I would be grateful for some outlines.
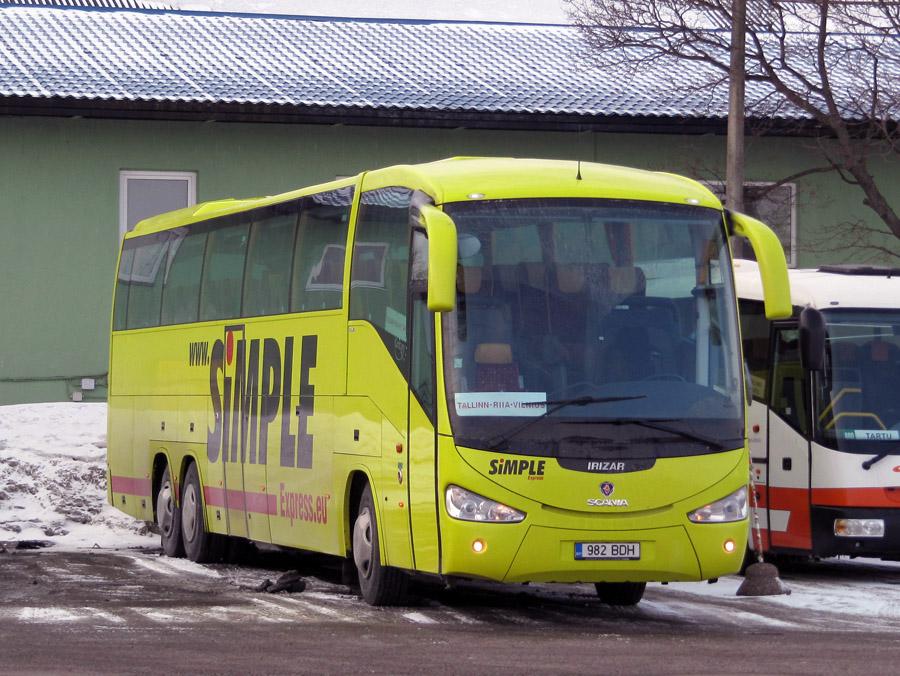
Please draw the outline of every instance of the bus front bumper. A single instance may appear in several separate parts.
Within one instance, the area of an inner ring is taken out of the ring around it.
[[[484,578],[507,582],[540,582],[699,581],[737,572],[743,559],[747,537],[748,522],[744,520],[736,523],[671,525],[652,529],[603,531],[553,528],[539,525],[455,524],[453,539],[444,547],[442,573],[449,576]]]

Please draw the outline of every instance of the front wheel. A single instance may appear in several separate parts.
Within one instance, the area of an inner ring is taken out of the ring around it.
[[[601,601],[609,605],[616,606],[633,606],[640,602],[643,596],[646,586],[646,582],[623,582],[621,583],[595,583],[596,592]]]
[[[358,514],[354,524],[352,537],[353,557],[357,569],[360,587],[364,599],[371,605],[398,605],[405,602],[408,583],[408,578],[401,570],[381,565],[378,526],[371,487],[367,485],[362,494]]]
[[[176,504],[174,491],[169,467],[167,465],[162,477],[159,491],[156,500],[156,522],[159,528],[161,536],[161,547],[166,555],[172,557],[183,557],[185,553],[182,541],[182,531],[181,512]]]
[[[192,561],[199,563],[205,563],[219,560],[223,554],[224,537],[208,532],[205,525],[203,495],[196,464],[191,464],[187,472],[182,490],[181,511],[181,521],[182,539],[186,556]]]

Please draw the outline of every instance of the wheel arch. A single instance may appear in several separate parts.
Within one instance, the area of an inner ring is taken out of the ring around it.
[[[371,488],[374,498],[375,494],[374,484],[368,473],[362,469],[356,469],[348,475],[345,493],[344,505],[345,515],[343,526],[344,538],[344,552],[347,557],[352,556],[352,529],[358,515],[362,494],[368,484]],[[375,500],[376,507],[377,511],[377,500]]]
[[[204,473],[201,465],[193,451],[189,451],[181,456],[180,462],[170,454],[169,449],[160,448],[155,451],[152,462],[152,481],[151,496],[153,503],[153,514],[156,519],[156,502],[159,491],[162,486],[162,478],[166,467],[170,467],[170,475],[173,480],[174,494],[176,505],[181,506],[181,490],[188,470],[191,464],[196,464],[201,484],[201,490],[204,485]],[[178,463],[177,467],[173,466]]]
[[[151,465],[151,497],[153,517],[155,521],[157,517],[157,509],[156,504],[159,493],[162,487],[162,481],[164,472],[167,466],[170,466],[170,461],[168,453],[165,449],[159,449],[154,454]],[[175,495],[175,499],[176,505],[179,504],[179,496],[176,488]]]

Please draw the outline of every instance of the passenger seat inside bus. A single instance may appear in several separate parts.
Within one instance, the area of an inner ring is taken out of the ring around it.
[[[494,284],[485,283],[484,268],[473,266],[458,266],[457,287],[460,294],[457,305],[458,335],[461,361],[458,367],[461,371],[462,382],[459,386],[461,390],[490,391],[500,391],[496,389],[483,389],[503,385],[506,391],[517,391],[521,389],[518,369],[512,359],[513,320],[510,305],[502,294],[494,295]],[[483,345],[503,347],[483,347]]]
[[[511,392],[523,390],[517,367],[512,358],[512,351],[510,345],[505,343],[481,343],[476,348],[474,357],[476,365],[476,379],[475,390],[481,392]]]

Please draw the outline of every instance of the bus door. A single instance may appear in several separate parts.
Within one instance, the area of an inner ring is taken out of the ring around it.
[[[769,542],[771,547],[807,550],[811,548],[810,521],[810,490],[809,402],[807,381],[800,362],[799,333],[797,326],[773,324],[772,364],[770,376],[767,429],[768,437],[766,461]]]
[[[427,309],[427,290],[422,280],[427,277],[427,245],[423,232],[413,232],[413,248],[410,291],[410,340],[409,385],[408,474],[407,486],[414,561],[416,569],[428,572],[439,572],[439,552],[437,507],[441,502],[436,481],[437,438],[436,433],[436,402],[435,315]]]
[[[241,442],[243,418],[241,407],[243,397],[237,393],[242,393],[247,355],[244,325],[225,326],[222,382],[223,404],[220,415],[221,421],[222,448],[219,461],[223,464],[223,491],[228,535],[247,538],[248,534]]]
[[[387,566],[413,569],[409,488],[410,478],[408,433],[409,417],[409,390],[408,379],[410,355],[409,287],[410,199],[413,191],[400,186],[368,190],[361,194],[352,256],[349,302],[347,400],[336,402],[336,406],[352,409],[335,413],[353,423],[353,441],[348,444],[350,451],[360,457],[356,466],[368,469],[377,506],[382,550]]]

